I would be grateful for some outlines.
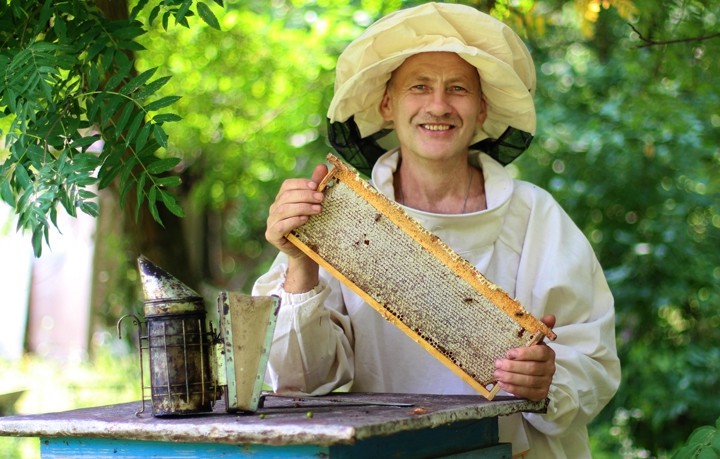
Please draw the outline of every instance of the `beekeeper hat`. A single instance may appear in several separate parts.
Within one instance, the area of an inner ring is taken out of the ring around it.
[[[398,11],[375,22],[359,37],[347,46],[338,59],[336,70],[335,93],[328,110],[329,141],[341,155],[362,172],[368,173],[376,159],[387,150],[377,142],[394,128],[390,122],[386,122],[379,111],[380,103],[392,72],[412,55],[427,52],[454,52],[477,68],[488,113],[486,120],[476,133],[471,147],[485,151],[503,164],[507,164],[521,154],[528,146],[536,129],[536,117],[533,99],[536,83],[534,64],[528,50],[518,35],[509,27],[500,21],[471,7],[457,4],[429,3]]]

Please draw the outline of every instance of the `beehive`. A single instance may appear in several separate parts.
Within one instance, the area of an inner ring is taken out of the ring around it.
[[[319,187],[325,195],[322,212],[309,218],[306,223],[288,235],[288,239],[325,269],[359,295],[386,319],[398,327],[490,401],[499,389],[493,376],[495,359],[503,358],[509,349],[536,344],[546,337],[554,340],[555,334],[501,289],[490,282],[473,266],[453,251],[435,235],[426,230],[400,207],[375,190],[353,170],[332,155],[328,155],[332,168]]]

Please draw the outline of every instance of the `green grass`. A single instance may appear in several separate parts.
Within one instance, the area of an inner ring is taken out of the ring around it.
[[[34,414],[60,411],[140,400],[141,395],[138,357],[136,355],[114,356],[107,351],[101,353],[90,361],[60,363],[34,356],[27,356],[17,361],[8,362],[0,359],[0,373],[2,377],[0,384],[0,394],[20,390],[25,391],[14,407],[17,414]],[[36,459],[40,457],[38,438],[0,437],[0,459]]]

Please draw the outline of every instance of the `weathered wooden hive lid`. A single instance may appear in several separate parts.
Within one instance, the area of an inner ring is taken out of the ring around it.
[[[204,312],[203,298],[196,292],[169,273],[155,264],[142,254],[137,260],[145,298],[145,316],[151,316],[160,315]]]

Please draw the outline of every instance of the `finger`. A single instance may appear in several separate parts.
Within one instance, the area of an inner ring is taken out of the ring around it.
[[[527,399],[533,401],[541,401],[546,399],[549,394],[549,386],[537,387],[538,388],[511,384],[506,382],[498,382],[497,384],[505,391],[517,397]]]
[[[543,369],[537,367],[529,369],[524,363],[522,371],[518,372],[499,370],[494,371],[494,376],[501,388],[515,395],[527,398],[536,399],[541,399],[546,397],[552,382],[552,374]]]
[[[554,362],[555,352],[551,347],[545,345],[541,346],[533,345],[534,346],[521,347],[512,349],[507,352],[506,357],[507,360],[518,361],[534,361],[541,362],[553,360]]]
[[[311,181],[316,184],[315,188],[312,189],[317,189],[317,186],[328,173],[328,169],[326,165],[324,164],[319,164],[314,170],[313,172]]]
[[[522,375],[544,377],[552,377],[555,372],[555,367],[554,362],[548,361],[515,361],[506,359],[502,359],[495,363],[495,376],[501,379],[503,376],[512,375]]]
[[[275,202],[270,206],[270,210],[268,216],[268,220],[279,220],[300,215],[313,215],[320,212],[321,208],[321,204],[324,199],[323,193],[318,191],[314,191],[307,189],[290,189],[279,194],[276,198]]]
[[[556,316],[554,315],[546,315],[541,318],[541,322],[545,324],[548,328],[553,329],[556,323]]]
[[[325,195],[317,190],[319,182],[327,175],[327,166],[320,164],[314,169],[311,179],[288,179],[283,182],[274,202],[270,207],[267,219],[265,236],[268,241],[282,251],[294,255],[298,250],[286,239],[286,235],[306,222],[310,216],[320,213],[322,209],[321,204]]]

